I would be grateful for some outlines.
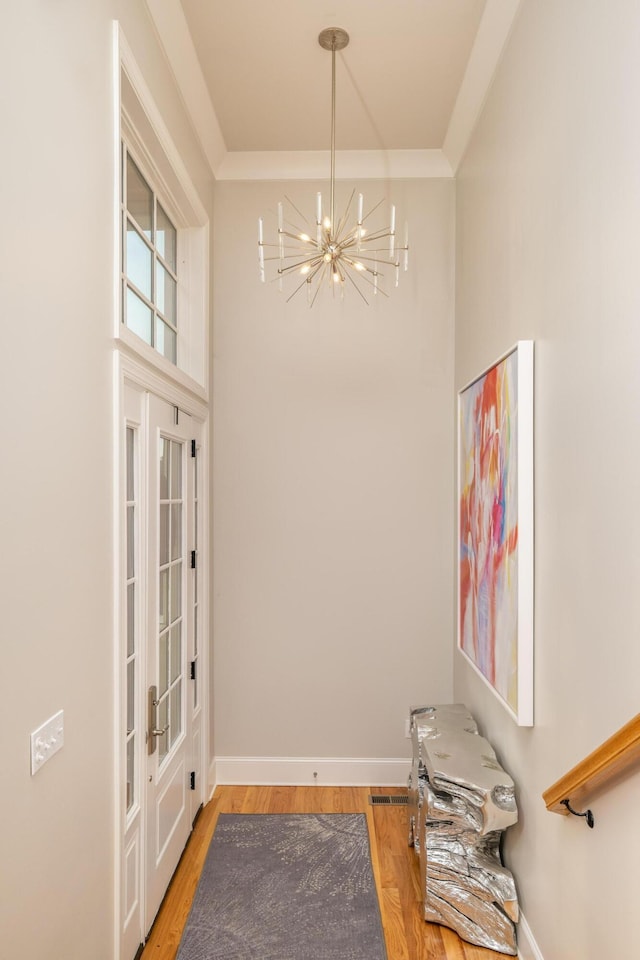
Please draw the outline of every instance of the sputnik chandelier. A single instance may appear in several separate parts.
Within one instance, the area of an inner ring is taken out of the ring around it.
[[[343,296],[347,280],[351,283],[365,302],[369,303],[364,291],[386,294],[382,286],[384,275],[382,267],[394,270],[395,286],[398,286],[401,253],[404,271],[408,269],[408,231],[405,227],[404,244],[398,245],[396,241],[395,206],[391,205],[389,224],[381,229],[368,229],[367,220],[382,205],[383,199],[365,214],[363,194],[358,194],[355,214],[352,210],[356,193],[354,188],[339,221],[335,215],[335,70],[336,52],[345,48],[349,42],[349,35],[342,28],[323,29],[317,40],[322,48],[332,52],[331,107],[330,194],[328,213],[324,208],[321,192],[316,195],[315,224],[311,224],[286,195],[285,200],[294,213],[285,217],[284,203],[278,203],[278,229],[276,243],[265,242],[263,219],[258,220],[258,243],[260,280],[266,281],[265,260],[278,264],[275,278],[281,291],[285,279],[298,279],[298,283],[287,298],[288,303],[301,289],[306,288],[309,307],[313,306],[321,288],[328,285]],[[306,229],[293,221],[296,215],[304,221]],[[274,252],[272,256],[265,256],[265,248]]]

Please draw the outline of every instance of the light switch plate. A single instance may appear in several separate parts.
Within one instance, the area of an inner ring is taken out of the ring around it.
[[[35,774],[41,766],[53,756],[64,745],[64,723],[63,710],[61,710],[30,734],[31,756],[31,775]]]

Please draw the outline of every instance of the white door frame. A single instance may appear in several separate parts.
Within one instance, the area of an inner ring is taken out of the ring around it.
[[[115,696],[114,727],[114,803],[116,838],[115,851],[115,907],[114,956],[119,960],[133,960],[139,945],[145,939],[145,896],[144,881],[146,853],[145,784],[147,760],[144,736],[147,725],[147,703],[145,679],[138,670],[136,714],[137,728],[141,733],[136,754],[136,801],[132,809],[126,810],[127,779],[125,741],[127,722],[126,686],[126,583],[125,464],[125,443],[127,422],[139,431],[139,449],[146,445],[146,394],[152,394],[186,413],[201,424],[201,444],[199,450],[199,504],[201,539],[198,544],[199,610],[200,623],[199,686],[200,706],[197,743],[201,773],[190,796],[191,816],[208,798],[210,692],[209,687],[209,615],[208,592],[209,547],[208,407],[202,400],[164,377],[124,351],[116,349],[114,353],[115,409],[114,424],[114,530],[116,566],[114,580],[114,682]],[[131,416],[131,391],[139,397],[139,414]],[[140,484],[146,483],[144,457],[139,457]],[[146,623],[138,624],[140,638],[146,634]],[[149,576],[140,557],[142,578]]]

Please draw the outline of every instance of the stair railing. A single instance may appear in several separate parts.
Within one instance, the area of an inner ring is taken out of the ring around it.
[[[547,808],[551,812],[567,815],[569,813],[586,818],[588,826],[593,827],[594,819],[591,811],[579,812],[575,807],[581,807],[588,796],[619,779],[633,767],[640,764],[640,713],[546,790],[542,795]]]

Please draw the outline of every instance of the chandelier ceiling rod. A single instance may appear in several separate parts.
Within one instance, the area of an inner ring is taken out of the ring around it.
[[[349,34],[341,28],[330,27],[323,30],[319,35],[318,40],[319,44],[323,49],[330,50],[332,55],[331,116],[331,141],[330,152],[331,156],[330,167],[330,223],[335,224],[335,125],[336,103],[336,51],[344,49],[349,44]]]

